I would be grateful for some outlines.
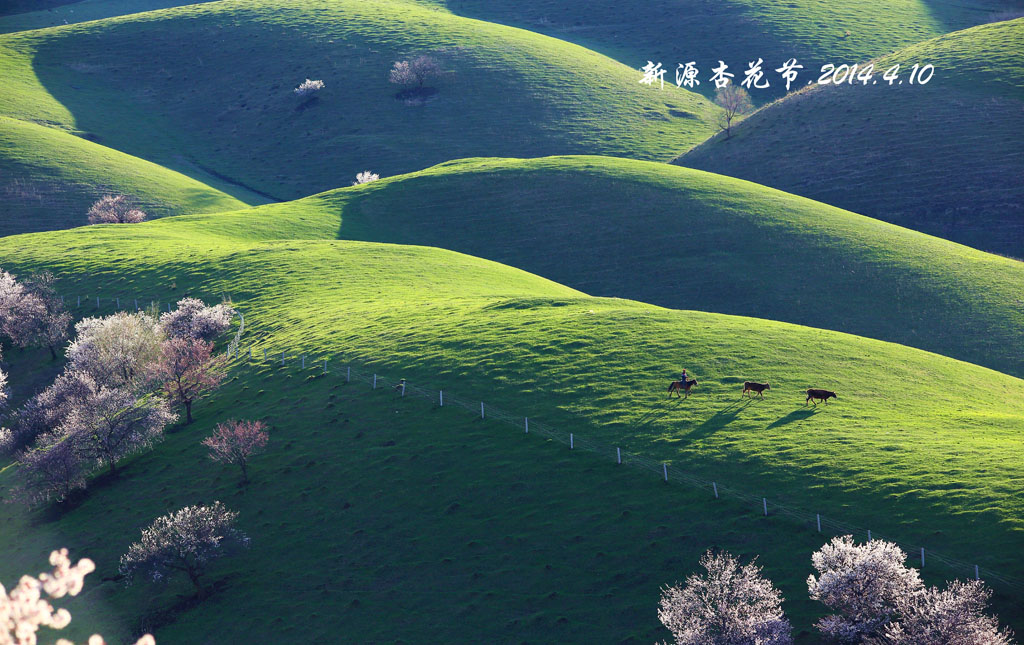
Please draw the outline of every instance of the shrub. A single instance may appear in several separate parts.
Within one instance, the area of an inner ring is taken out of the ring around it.
[[[88,211],[88,224],[99,224],[138,223],[144,221],[147,216],[145,212],[133,207],[129,198],[125,195],[118,195],[114,196],[105,196],[96,201]]]
[[[660,620],[671,631],[678,645],[736,645],[749,643],[759,645],[791,645],[791,625],[781,610],[782,595],[771,583],[760,575],[760,568],[751,563],[741,566],[736,558],[726,553],[715,555],[708,551],[699,562],[708,572],[704,575],[692,574],[683,585],[663,588],[658,614]]]
[[[296,95],[303,96],[315,93],[322,89],[325,83],[321,80],[312,80],[308,78],[293,90]]]
[[[226,554],[225,548],[234,545],[248,546],[249,539],[233,527],[239,513],[227,510],[221,502],[217,501],[211,506],[191,506],[158,518],[148,527],[142,530],[141,541],[131,544],[128,551],[121,559],[120,570],[129,584],[139,573],[146,574],[155,582],[164,580],[175,571],[182,571],[189,577],[200,596],[206,595],[200,579],[211,561]]]

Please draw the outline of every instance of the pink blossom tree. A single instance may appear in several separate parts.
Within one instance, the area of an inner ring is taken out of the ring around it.
[[[192,408],[195,401],[218,388],[225,376],[226,357],[212,355],[212,343],[193,338],[170,338],[162,344],[160,358],[153,370],[153,378],[163,385],[163,389],[174,403],[182,405],[186,413],[186,424],[193,423]]]
[[[138,574],[147,575],[155,582],[163,580],[176,571],[185,572],[201,597],[207,592],[201,583],[201,577],[211,561],[225,555],[228,547],[233,545],[248,546],[249,540],[243,533],[233,528],[239,513],[228,510],[221,502],[217,501],[210,506],[190,506],[158,518],[148,527],[143,529],[140,541],[132,544],[120,562],[120,570],[129,584]]]
[[[818,620],[817,627],[827,636],[842,643],[854,643],[880,635],[896,614],[899,601],[922,591],[923,585],[917,571],[905,565],[906,555],[897,545],[881,540],[872,540],[863,544],[855,544],[852,536],[835,537],[812,555],[812,564],[819,573],[818,577],[811,575],[807,580],[810,597],[839,612]]]
[[[678,645],[790,645],[792,628],[781,609],[782,595],[771,583],[760,575],[760,568],[752,564],[740,565],[736,558],[726,553],[716,555],[709,551],[699,560],[707,574],[692,574],[683,585],[670,586],[663,589],[658,614],[660,620],[671,631]]]
[[[53,571],[41,573],[38,577],[23,575],[17,585],[8,592],[0,583],[0,645],[24,645],[37,643],[37,629],[44,627],[59,630],[67,626],[72,620],[71,614],[64,608],[56,609],[44,599],[44,594],[52,599],[78,595],[84,586],[84,577],[95,570],[95,564],[85,557],[73,566],[66,548],[51,552],[49,561]],[[137,641],[134,645],[155,645],[155,639],[147,633]],[[89,638],[89,645],[103,645],[104,641],[100,636],[95,634]],[[73,645],[70,641],[59,639],[59,645]]]
[[[24,404],[15,415],[13,426],[5,441],[0,441],[0,455],[29,445],[37,437],[46,432],[55,431],[64,421],[72,409],[80,406],[99,389],[94,379],[85,372],[65,369],[52,384]]]
[[[144,221],[147,217],[146,213],[136,208],[131,204],[131,200],[125,195],[109,195],[101,198],[92,205],[88,212],[88,224],[103,224],[136,223]]]
[[[880,645],[1012,645],[1012,632],[1008,629],[999,630],[998,618],[984,614],[992,592],[980,581],[964,581],[954,580],[944,591],[934,587],[898,597],[896,602],[899,619],[885,627],[881,638],[871,638],[866,641]]]
[[[263,421],[230,420],[223,423],[218,424],[213,435],[205,439],[202,443],[210,449],[210,458],[214,461],[236,465],[240,467],[243,477],[243,482],[248,482],[247,471],[247,465],[250,458],[264,450],[269,438]]]
[[[48,347],[53,358],[57,358],[56,348],[67,339],[71,316],[65,310],[53,287],[54,279],[51,273],[43,273],[31,277],[19,284],[12,275],[0,271],[0,333],[20,347]]]
[[[176,310],[160,315],[160,326],[167,337],[193,338],[205,341],[212,341],[230,327],[232,317],[236,312],[230,305],[223,303],[213,306],[207,306],[202,300],[188,297],[178,301]]]
[[[165,399],[149,394],[141,396],[122,388],[101,388],[72,409],[59,430],[62,435],[78,437],[75,442],[85,456],[93,458],[107,466],[111,474],[116,474],[116,463],[126,456],[146,449],[162,438],[164,428],[175,419]]]

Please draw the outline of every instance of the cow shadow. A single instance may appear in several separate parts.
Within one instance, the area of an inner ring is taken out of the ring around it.
[[[803,420],[809,418],[818,412],[817,408],[806,408],[804,409],[797,409],[769,424],[766,429],[770,429],[778,427],[797,421]]]
[[[718,431],[737,419],[741,412],[747,408],[753,402],[752,399],[744,399],[739,401],[735,401],[723,408],[719,410],[712,416],[703,422],[686,435],[688,439],[693,440],[704,438]]]

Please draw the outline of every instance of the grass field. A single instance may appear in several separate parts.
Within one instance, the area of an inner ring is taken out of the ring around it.
[[[663,164],[599,157],[559,157],[530,160],[474,159],[448,163],[423,171],[227,216],[220,225],[239,235],[250,235],[280,220],[292,222],[287,237],[334,238],[442,247],[511,265],[596,295],[628,298],[668,307],[752,316],[847,332],[921,348],[1023,376],[1024,339],[1019,332],[1024,323],[1024,264],[736,179]],[[273,226],[267,235],[283,234]]]
[[[272,227],[243,234],[229,223],[230,215],[167,219],[130,227],[98,227],[0,239],[0,254],[9,270],[23,271],[44,266],[63,276],[62,291],[159,299],[183,293],[229,293],[246,314],[248,339],[254,349],[349,357],[374,362],[382,371],[495,405],[621,448],[783,503],[841,517],[844,521],[1021,577],[1015,555],[1024,527],[1018,490],[1024,381],[969,364],[893,344],[765,320],[665,309],[623,300],[588,297],[554,283],[486,261],[434,249],[341,241],[280,239],[309,233],[311,223],[275,216]],[[683,365],[701,381],[686,403],[666,400],[664,387]],[[805,411],[801,390],[809,386],[834,388],[841,398],[827,407]],[[740,403],[739,390],[744,379],[769,379],[774,386],[766,401]],[[285,535],[302,535],[302,524],[287,524]],[[295,404],[324,405],[313,393]],[[314,430],[297,421],[296,433]]]
[[[284,200],[350,184],[356,173],[368,169],[387,175],[423,168],[456,157],[485,155],[532,156],[565,153],[598,153],[666,161],[710,135],[718,108],[698,95],[671,86],[662,92],[638,84],[635,70],[586,49],[534,33],[472,20],[402,2],[275,2],[242,0],[197,5],[0,37],[0,71],[12,80],[0,101],[0,114],[87,133],[100,143],[206,181],[208,174]],[[398,89],[386,79],[393,62],[424,53],[435,55],[445,71],[425,105],[411,106],[395,98]],[[302,99],[291,90],[308,77],[324,80],[325,87],[317,96]]]
[[[53,128],[0,116],[0,192],[3,196],[3,208],[0,212],[0,234],[8,235],[84,225],[89,206],[104,194],[128,194],[152,218],[189,213],[199,213],[231,210],[266,201],[253,194],[243,195],[245,202],[181,174]]]
[[[647,60],[662,61],[672,77],[677,64],[695,60],[705,80],[719,60],[724,60],[739,80],[748,63],[762,57],[765,69],[774,69],[790,58],[796,57],[807,73],[818,70],[823,63],[850,64],[874,58],[939,35],[983,23],[1008,10],[1021,10],[1020,2],[995,0],[952,2],[922,0],[870,1],[841,0],[825,3],[814,0],[600,0],[584,3],[549,0],[420,0],[424,3],[442,6],[459,15],[523,27],[595,49],[639,69]],[[783,94],[784,84],[779,80],[770,88],[752,93],[757,103]],[[714,85],[705,81],[696,90],[711,97]],[[771,71],[768,77],[779,78]]]
[[[743,178],[986,250],[1020,258],[1024,257],[1024,230],[1021,205],[1024,201],[1024,140],[1019,135],[1024,108],[1024,69],[1019,54],[1024,38],[1024,18],[967,29],[913,46],[875,62],[875,70],[880,73],[896,63],[903,64],[902,78],[907,81],[912,64],[934,64],[934,77],[926,86],[892,85],[876,74],[877,85],[818,86],[792,95],[748,117],[727,141],[721,135],[676,160],[683,165]]]

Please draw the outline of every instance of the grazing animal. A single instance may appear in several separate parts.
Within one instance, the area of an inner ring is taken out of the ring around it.
[[[742,396],[745,394],[749,396],[750,391],[756,393],[763,399],[763,391],[771,389],[769,383],[760,383],[745,381]]]
[[[682,390],[685,394],[684,398],[688,398],[691,388],[697,384],[697,379],[691,379],[684,382],[680,381],[673,381],[668,388],[669,396],[674,392],[679,399],[679,391]]]
[[[813,401],[814,405],[817,406],[817,400],[821,400],[825,402],[826,406],[829,398],[838,398],[836,393],[828,390],[810,388],[806,390],[807,398],[805,401],[805,406],[809,401]]]

